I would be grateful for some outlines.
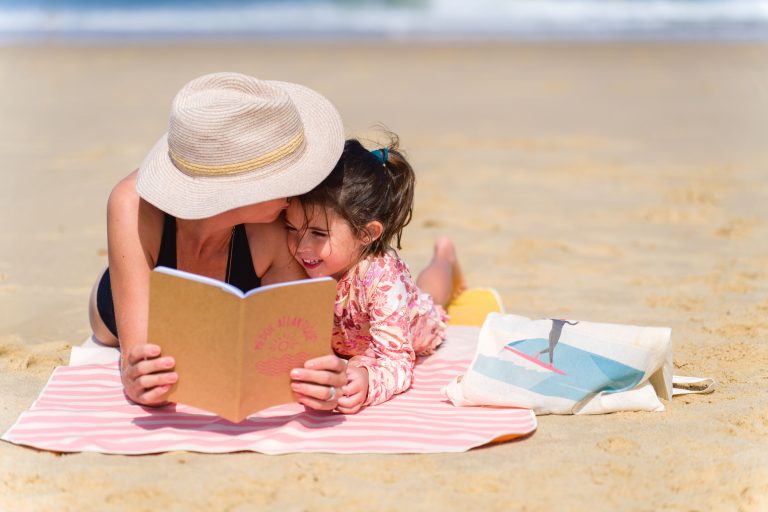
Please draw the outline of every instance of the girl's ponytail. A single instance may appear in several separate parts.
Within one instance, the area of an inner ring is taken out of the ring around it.
[[[378,150],[381,155],[388,157],[382,161],[391,181],[386,194],[388,206],[382,213],[385,218],[379,219],[385,227],[381,238],[388,247],[394,240],[396,248],[401,249],[401,240],[403,228],[412,220],[415,183],[415,174],[411,166],[399,149],[399,139],[396,134],[389,132],[390,141],[387,147]]]

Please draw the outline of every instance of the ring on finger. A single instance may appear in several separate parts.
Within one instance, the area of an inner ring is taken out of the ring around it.
[[[335,399],[337,392],[336,388],[332,386],[330,388],[329,396],[326,400],[326,401],[333,401]]]

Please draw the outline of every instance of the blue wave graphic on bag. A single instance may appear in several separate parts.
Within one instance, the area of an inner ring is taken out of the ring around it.
[[[509,343],[494,357],[478,354],[472,370],[490,378],[547,396],[559,397],[578,402],[600,391],[611,393],[633,389],[642,379],[645,372],[603,356],[574,347],[562,341],[558,341],[550,358],[552,365],[541,360],[542,353],[549,352],[550,340],[542,338],[532,338],[513,341]]]
[[[601,414],[620,411],[662,411],[666,408],[660,399],[672,399],[672,381],[671,329],[667,327],[639,326],[548,318],[534,320],[519,315],[490,313],[478,334],[478,344],[474,359],[464,374],[456,377],[443,389],[443,394],[456,406],[493,406],[530,408],[539,414]]]

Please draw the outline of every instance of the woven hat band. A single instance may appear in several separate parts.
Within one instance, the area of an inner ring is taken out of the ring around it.
[[[264,167],[284,159],[296,152],[303,144],[305,139],[303,130],[300,130],[288,143],[256,158],[241,162],[217,165],[197,164],[184,159],[169,148],[169,156],[176,167],[187,175],[196,176],[218,176],[235,175],[253,171]]]

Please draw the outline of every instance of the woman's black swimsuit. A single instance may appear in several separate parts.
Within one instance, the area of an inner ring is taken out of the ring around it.
[[[244,224],[235,226],[231,240],[226,273],[228,277],[227,282],[239,288],[245,292],[260,286],[261,282],[253,267],[252,258]],[[115,337],[119,338],[116,323],[109,270],[107,269],[100,280],[97,291],[97,309],[102,320]],[[164,223],[159,254],[156,265],[172,268],[176,268],[177,264],[176,249],[176,218],[166,213]]]

